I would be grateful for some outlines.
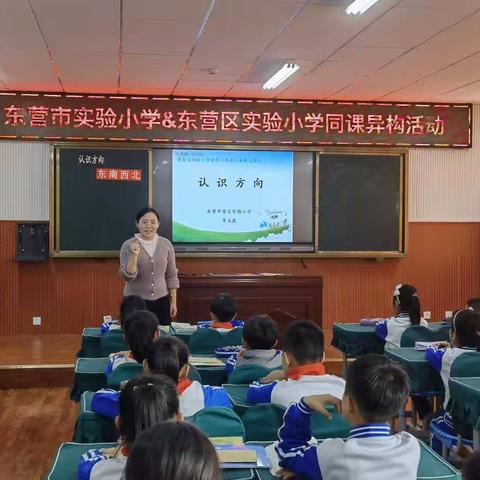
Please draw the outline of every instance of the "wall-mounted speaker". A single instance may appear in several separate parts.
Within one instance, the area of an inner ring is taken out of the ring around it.
[[[49,237],[49,227],[48,223],[17,223],[17,250],[16,261],[21,262],[37,262],[48,261],[49,255],[48,241]]]

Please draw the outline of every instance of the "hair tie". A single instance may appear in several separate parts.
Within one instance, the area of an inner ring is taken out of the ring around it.
[[[416,293],[415,291],[412,295],[412,297],[418,297],[417,291]]]
[[[477,330],[475,333],[476,336],[480,337],[480,330]]]

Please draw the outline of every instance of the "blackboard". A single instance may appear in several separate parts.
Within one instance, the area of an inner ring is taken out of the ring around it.
[[[402,154],[341,154],[321,153],[319,157],[319,221],[318,225],[319,251],[328,252],[395,252],[402,253],[404,249],[403,233],[404,197],[403,179],[404,171],[403,165],[404,159]]]
[[[56,151],[55,169],[56,191],[55,253],[59,254],[69,252],[103,255],[117,253],[122,243],[136,232],[135,223],[135,215],[139,209],[150,204],[149,192],[150,164],[150,151],[146,149],[73,148],[59,147]]]

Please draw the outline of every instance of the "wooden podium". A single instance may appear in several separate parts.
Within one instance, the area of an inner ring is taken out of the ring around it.
[[[216,274],[206,274],[202,275],[181,275],[178,296],[179,321],[190,323],[195,323],[200,320],[209,319],[210,300],[219,292],[228,292],[236,298],[239,306],[238,317],[245,319],[254,314],[268,313],[278,324],[281,331],[285,330],[287,323],[297,319],[308,319],[322,326],[322,277],[306,275],[270,274],[236,274],[232,275]]]

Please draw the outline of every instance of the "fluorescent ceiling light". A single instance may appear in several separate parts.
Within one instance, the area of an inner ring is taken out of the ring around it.
[[[345,11],[347,14],[360,15],[362,14],[377,2],[379,0],[355,0],[347,7]]]
[[[299,65],[292,63],[288,63],[283,65],[283,67],[268,80],[263,84],[263,89],[274,89],[294,73],[300,68]]]

